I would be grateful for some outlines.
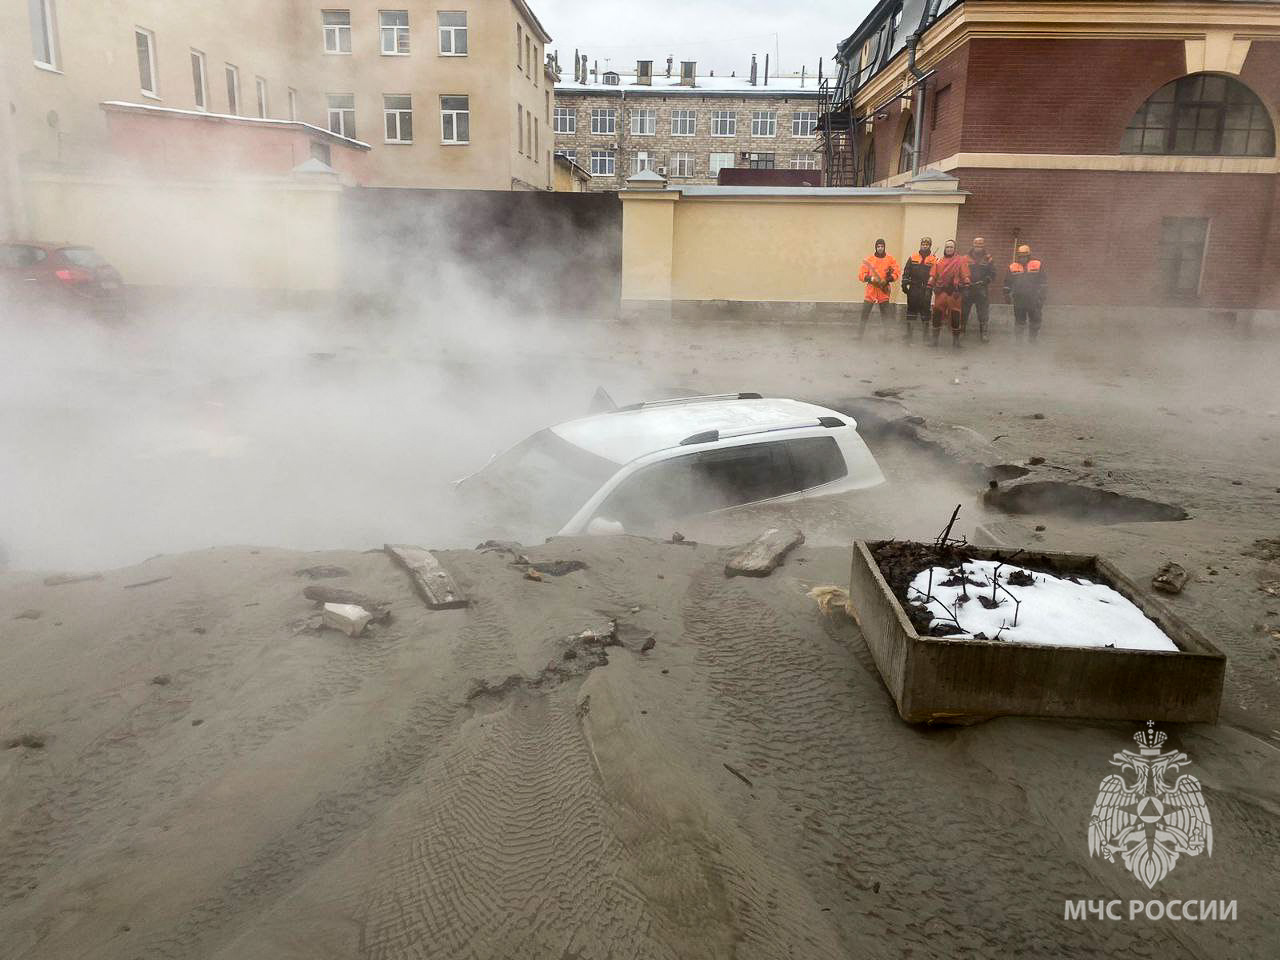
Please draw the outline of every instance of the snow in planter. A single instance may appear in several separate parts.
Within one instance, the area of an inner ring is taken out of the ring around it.
[[[977,634],[1003,641],[1059,646],[1096,647],[1112,646],[1123,649],[1177,651],[1177,647],[1137,606],[1109,586],[1079,578],[1073,580],[994,561],[976,560],[963,564],[964,578],[959,577],[960,568],[935,567],[918,572],[908,588],[908,599],[926,606],[934,618],[930,625],[958,623],[962,633],[953,634],[956,639],[972,638]],[[999,584],[992,607],[993,578],[999,566]]]

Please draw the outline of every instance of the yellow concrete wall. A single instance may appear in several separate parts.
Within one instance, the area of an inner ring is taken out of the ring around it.
[[[733,193],[731,187],[710,195],[684,195],[679,191],[623,191],[623,301],[702,300],[801,302],[856,302],[862,300],[864,287],[856,278],[861,261],[872,252],[876,238],[885,237],[889,251],[901,262],[916,248],[920,235],[931,235],[940,248],[942,240],[954,236],[959,207],[964,198],[951,180],[929,189],[886,191],[772,192],[766,195]],[[895,285],[895,298],[903,299]]]
[[[231,182],[156,181],[65,175],[29,177],[25,183],[33,235],[49,241],[71,240],[92,245],[120,270],[127,284],[145,286],[179,286],[298,291],[339,289],[343,266],[339,253],[341,188],[332,182],[264,181]]]

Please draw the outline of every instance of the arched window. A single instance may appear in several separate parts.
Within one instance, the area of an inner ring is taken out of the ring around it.
[[[1120,151],[1126,154],[1271,157],[1275,155],[1275,134],[1267,110],[1257,96],[1247,87],[1232,77],[1200,72],[1180,78],[1167,84],[1150,97],[1137,111],[1126,130]]]
[[[913,168],[914,126],[912,114],[907,111],[904,115],[904,122],[896,173],[902,174],[911,172]]]
[[[860,172],[859,185],[864,186],[870,186],[875,180],[875,146],[874,137],[870,137],[867,141],[862,160],[862,168]]]

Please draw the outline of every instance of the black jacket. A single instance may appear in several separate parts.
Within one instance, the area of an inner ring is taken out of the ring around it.
[[[989,295],[989,286],[995,277],[995,270],[993,261],[990,255],[985,255],[982,260],[976,260],[969,254],[971,285],[965,295],[979,300],[985,298]]]
[[[1010,303],[1016,306],[1037,308],[1043,305],[1047,296],[1047,278],[1041,262],[1037,259],[1031,259],[1024,265],[1016,261],[1010,264],[1004,284],[1004,291]]]

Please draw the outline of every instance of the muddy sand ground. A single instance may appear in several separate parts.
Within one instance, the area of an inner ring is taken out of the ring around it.
[[[1009,518],[982,510],[976,479],[912,441],[876,447],[891,482],[861,502],[801,504],[787,511],[811,536],[769,579],[724,578],[726,550],[766,517],[689,527],[696,548],[629,537],[555,541],[529,549],[535,559],[582,559],[586,569],[534,583],[503,555],[456,548],[440,554],[475,602],[468,610],[428,611],[373,539],[324,552],[233,546],[175,552],[101,571],[101,579],[45,586],[52,564],[0,573],[0,737],[32,737],[0,755],[0,957],[1103,957],[1267,957],[1280,939],[1272,892],[1280,872],[1280,684],[1277,680],[1280,566],[1262,539],[1280,536],[1280,408],[1269,342],[1233,336],[1158,341],[1061,331],[1032,354],[1005,342],[957,354],[851,341],[839,327],[596,327],[578,340],[572,364],[546,340],[500,357],[462,356],[458,369],[499,377],[528,366],[549,384],[543,415],[556,420],[598,379],[619,395],[752,389],[842,403],[887,390],[953,460],[1026,466],[1029,479],[1061,479],[1182,506],[1187,521],[1104,525],[1054,514]],[[900,722],[854,624],[820,613],[808,588],[846,581],[851,535],[932,535],[958,501],[970,535],[980,523],[1007,542],[1103,552],[1143,580],[1166,558],[1185,564],[1193,580],[1169,605],[1221,647],[1230,659],[1221,723],[1168,728],[1203,784],[1214,827],[1213,855],[1183,859],[1153,893],[1117,865],[1087,856],[1087,820],[1112,753],[1130,746],[1135,724],[1003,719],[965,728],[922,730]],[[1238,920],[1213,922],[1063,920],[1064,899],[1237,900]],[[392,619],[358,640],[318,629],[303,589],[314,582],[345,586],[391,602]],[[400,538],[435,546],[427,522],[393,492],[377,506]],[[620,645],[601,649],[577,637],[616,620]],[[322,563],[348,574],[316,582],[295,572]],[[338,363],[361,364],[362,351],[338,340]],[[254,416],[231,426],[252,450]],[[278,543],[289,531],[264,528],[261,544]],[[179,531],[224,543],[215,528]],[[244,460],[208,460],[215,475]],[[36,412],[49,423],[67,404]]]

